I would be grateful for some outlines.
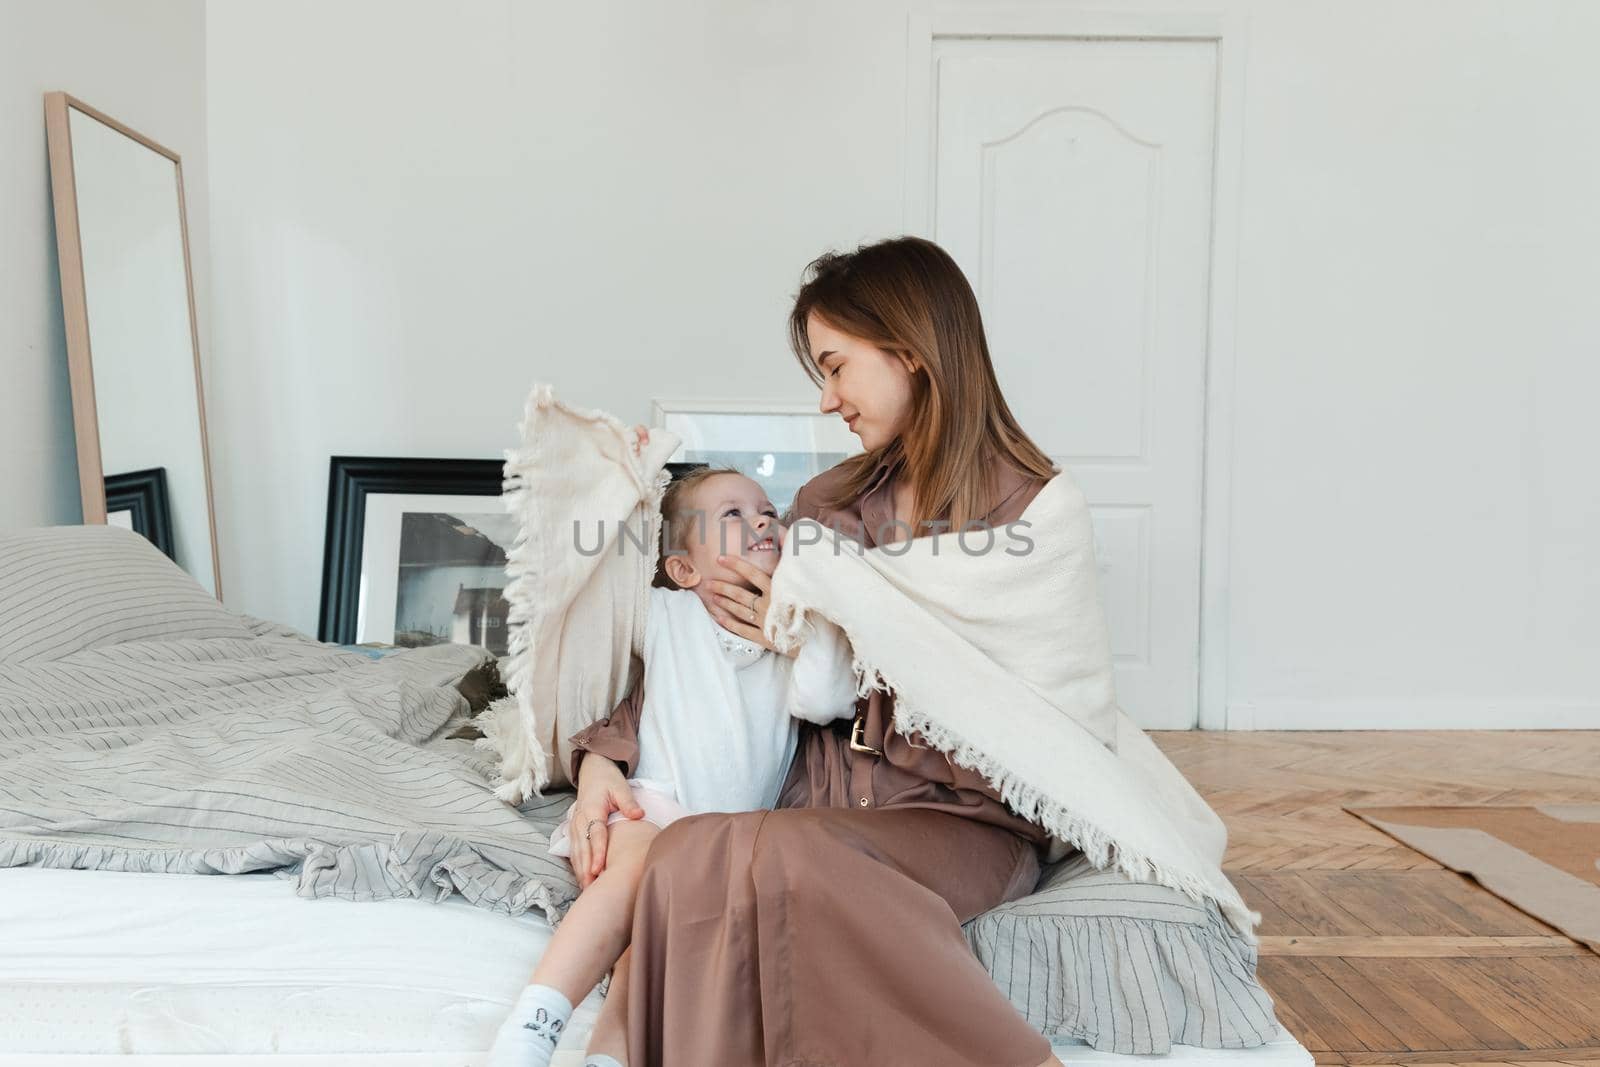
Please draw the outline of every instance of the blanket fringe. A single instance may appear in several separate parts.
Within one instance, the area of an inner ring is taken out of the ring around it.
[[[896,704],[895,717],[901,733],[918,736],[953,760],[958,765],[981,774],[1017,814],[1049,831],[1052,836],[1080,850],[1092,865],[1100,869],[1114,869],[1136,882],[1156,883],[1179,891],[1197,902],[1213,900],[1237,931],[1254,941],[1254,928],[1261,920],[1261,914],[1251,911],[1231,885],[1220,886],[1193,874],[1175,871],[1154,862],[1149,856],[1121,847],[1095,823],[1078,816],[973,747],[953,732],[901,701]]]
[[[1114,869],[1133,881],[1158,884],[1180,891],[1195,902],[1214,901],[1233,927],[1252,944],[1255,940],[1254,927],[1261,922],[1260,914],[1249,909],[1231,884],[1218,885],[1196,875],[1175,871],[1154,862],[1149,856],[1120,847],[1101,827],[1049,799],[1042,791],[1017,777],[950,729],[933,721],[929,716],[897,699],[894,715],[901,734],[920,738],[959,765],[982,775],[1018,815],[1044,828],[1054,837],[1079,850],[1098,869]],[[766,636],[783,652],[802,642],[810,628],[806,609],[797,603],[774,604],[767,622]],[[858,677],[857,697],[863,697],[876,690],[897,694],[897,688],[876,665],[853,653],[852,666]]]
[[[538,781],[537,769],[516,756],[526,748],[520,740],[524,732],[520,708],[515,697],[507,697],[492,703],[479,717],[478,724],[483,736],[474,741],[474,749],[485,753],[495,767],[494,796],[509,804],[517,805],[529,796],[538,795],[548,780]],[[543,769],[548,775],[548,763]]]
[[[520,519],[517,534],[507,554],[506,572],[510,579],[502,594],[508,603],[508,653],[502,670],[511,696],[491,707],[482,718],[483,738],[476,744],[484,750],[499,754],[499,779],[494,793],[503,801],[514,804],[541,790],[550,778],[549,762],[541,739],[524,736],[534,719],[526,701],[531,685],[535,657],[530,622],[537,614],[539,577],[532,562],[544,548],[533,536],[539,525],[525,520],[529,509],[538,505],[529,483],[542,458],[532,428],[542,412],[554,403],[553,388],[542,382],[529,391],[519,429],[523,446],[505,452],[501,499],[506,512]]]
[[[508,604],[507,625],[510,635],[502,672],[511,696],[491,706],[479,718],[483,735],[475,747],[498,758],[495,794],[503,801],[517,805],[530,796],[539,796],[552,779],[550,760],[556,738],[529,737],[538,721],[531,700],[537,651],[533,642],[534,622],[545,607],[544,577],[534,564],[554,547],[537,540],[545,524],[531,520],[541,503],[534,487],[534,475],[546,462],[537,444],[536,424],[549,409],[559,407],[577,420],[604,425],[626,441],[632,429],[605,411],[577,407],[557,400],[552,385],[538,382],[528,394],[519,428],[522,447],[506,450],[501,497],[506,511],[519,519],[517,535],[507,553],[506,572],[510,580],[502,593]],[[659,501],[672,476],[664,469],[649,478],[641,468],[629,467],[647,507],[644,535],[649,555],[647,574],[654,572],[659,556]],[[649,596],[648,579],[638,588],[631,639],[636,647],[641,646]]]

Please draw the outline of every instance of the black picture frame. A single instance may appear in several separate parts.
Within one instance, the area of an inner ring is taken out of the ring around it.
[[[176,562],[171,512],[165,467],[156,467],[103,478],[107,514],[123,511],[130,511],[133,530],[147,539],[165,555]]]
[[[355,642],[367,497],[371,493],[476,495],[495,496],[502,494],[503,460],[333,456],[330,465],[318,640],[346,645]]]
[[[500,496],[503,488],[503,460],[335,456],[330,459],[318,640],[351,645],[356,639],[367,496],[374,493]],[[704,463],[670,463],[666,466],[674,479]]]

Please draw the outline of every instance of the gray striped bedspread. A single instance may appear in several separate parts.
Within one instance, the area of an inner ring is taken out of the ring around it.
[[[111,527],[64,527],[0,536],[0,864],[180,873],[279,872],[304,896],[370,901],[404,897],[440,899],[456,891],[478,906],[512,914],[538,907],[555,920],[576,893],[568,867],[547,854],[548,835],[571,802],[571,793],[556,793],[513,810],[492,795],[488,766],[467,742],[444,737],[469,709],[456,684],[482,661],[482,653],[456,645],[417,649],[374,660],[229,612],[138,535]],[[1255,979],[1256,948],[1224,922],[1215,905],[1089,867],[1081,858],[1053,866],[1035,892],[966,923],[967,942],[1021,1014],[1044,1034],[1119,1053],[1165,1053],[1175,1044],[1247,1049],[1277,1037],[1271,1002]]]
[[[0,663],[0,865],[195,873],[277,872],[293,880],[300,895],[365,901],[410,897],[439,899],[456,891],[478,906],[513,914],[538,906],[554,919],[576,893],[568,867],[547,852],[548,834],[571,801],[571,793],[557,793],[513,809],[492,796],[487,766],[468,742],[439,739],[446,726],[466,714],[466,701],[452,685],[483,660],[483,652],[458,646],[413,649],[377,660],[315,642],[272,624],[245,619],[246,636],[149,640],[82,649],[48,660]]]

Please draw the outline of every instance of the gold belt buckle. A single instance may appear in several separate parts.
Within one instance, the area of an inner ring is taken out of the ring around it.
[[[881,757],[883,754],[882,750],[867,745],[863,739],[865,724],[865,714],[858,714],[855,718],[851,733],[850,746],[851,751],[869,753]]]

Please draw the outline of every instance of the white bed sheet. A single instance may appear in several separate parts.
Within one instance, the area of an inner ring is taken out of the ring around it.
[[[552,934],[547,921],[532,914],[512,918],[473,907],[462,900],[367,903],[298,899],[289,884],[273,875],[203,876],[0,868],[0,1067],[99,1065],[217,1067],[263,1062],[311,1067],[470,1067],[477,1064]],[[1164,1067],[1310,1067],[1312,1056],[1286,1034],[1281,1041],[1246,1051],[1181,1048],[1167,1055],[1137,1058]],[[577,1067],[600,1000],[593,995],[579,1007],[564,1037],[556,1067]],[[1056,1052],[1068,1067],[1106,1067],[1134,1060],[1065,1043]]]
[[[203,876],[14,868],[0,870],[0,1054],[451,1052],[486,1048],[552,934],[548,922],[532,913],[514,918],[473,907],[457,896],[439,904],[410,900],[370,903],[298,899],[289,883],[273,875]],[[580,1047],[599,1003],[597,996],[584,1004],[570,1039]]]

